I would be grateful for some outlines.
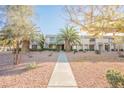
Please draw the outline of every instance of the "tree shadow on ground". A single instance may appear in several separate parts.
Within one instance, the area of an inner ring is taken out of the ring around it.
[[[5,68],[0,70],[0,76],[8,76],[15,75],[19,75],[28,71],[32,70],[34,70],[30,68],[28,68],[28,64],[29,66],[28,62],[27,64],[23,64],[15,65],[8,66]],[[39,65],[39,63],[37,63],[37,67],[35,68],[34,69],[38,69],[38,68],[45,67],[45,65]]]
[[[22,64],[17,65],[13,65],[13,57],[12,53],[0,53],[0,76],[16,75],[20,74],[29,70],[27,70],[27,65],[34,62],[37,64],[43,64],[47,62],[51,63],[56,62],[57,62],[58,54],[58,52],[54,52],[44,51],[42,52],[30,52],[22,54],[21,55],[20,53],[21,57],[20,63]],[[40,67],[42,66],[37,66]]]
[[[1,70],[0,71],[0,76],[6,76],[13,75],[20,74],[27,71],[25,67],[23,66],[14,67],[16,66],[9,66],[11,67],[7,67]]]

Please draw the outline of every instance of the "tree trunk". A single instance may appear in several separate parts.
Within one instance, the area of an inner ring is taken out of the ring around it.
[[[22,45],[22,52],[28,52],[29,50],[30,41],[28,40],[23,40]]]
[[[104,36],[102,31],[102,37],[101,38],[102,44],[102,48],[100,49],[100,53],[104,52]]]
[[[14,51],[14,65],[18,65],[20,63],[20,59],[19,50],[20,52],[19,47],[19,42],[17,42],[16,47],[16,49]]]
[[[70,41],[65,41],[65,50],[67,51],[71,51],[71,46],[69,42]]]
[[[67,49],[67,51],[71,51],[71,47],[70,44],[68,44]]]
[[[115,41],[113,45],[114,47],[114,51],[116,51],[116,46]],[[113,32],[113,36],[114,38],[112,39],[115,39],[115,32]]]

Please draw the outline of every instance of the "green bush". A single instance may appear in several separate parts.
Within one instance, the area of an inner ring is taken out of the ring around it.
[[[73,51],[79,51],[77,49],[73,49]]]
[[[47,48],[43,48],[43,50],[53,51],[57,51],[57,49]]]
[[[99,50],[95,50],[96,55],[97,54],[101,54],[101,51]]]
[[[57,51],[57,49],[48,48],[44,48],[42,49],[30,49],[30,51],[46,51],[44,50],[53,51]]]
[[[124,75],[122,75],[119,71],[113,70],[108,70],[106,74],[106,79],[107,77],[108,82],[111,86],[115,88],[124,87]]]
[[[35,63],[31,63],[27,65],[27,69],[33,69],[37,68],[38,65],[34,62]]]
[[[43,49],[30,49],[30,51],[43,51]]]
[[[85,51],[91,51],[89,49],[85,49]]]
[[[78,50],[81,51],[85,51],[82,49]]]

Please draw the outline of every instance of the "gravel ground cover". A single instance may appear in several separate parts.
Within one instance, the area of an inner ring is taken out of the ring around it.
[[[0,87],[27,87],[25,88],[30,87],[47,87],[48,83],[54,68],[55,64],[57,60],[58,54],[58,52],[42,51],[44,52],[32,52],[24,54],[21,54],[21,64],[17,65],[13,65],[12,58],[12,54],[10,53],[1,53],[0,56]],[[29,71],[28,67],[28,64],[33,63],[35,62],[37,65],[38,66],[34,69],[30,69]]]
[[[78,87],[95,88],[99,88],[110,87],[110,86],[107,81],[105,75],[106,71],[109,69],[116,69],[120,71],[124,74],[124,58],[119,58],[117,54],[115,52],[107,53],[106,52],[100,55],[98,55],[93,52],[86,52],[88,53],[79,52],[75,54],[72,53],[74,52],[69,52],[67,53],[66,53],[68,58],[70,62],[70,65],[72,69],[74,75],[78,85]]]

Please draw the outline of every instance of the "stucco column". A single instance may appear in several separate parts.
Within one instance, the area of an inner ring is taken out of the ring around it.
[[[109,50],[111,53],[112,48],[112,44],[110,42],[109,46]]]
[[[95,46],[95,50],[99,50],[98,43],[96,43]]]
[[[83,43],[81,46],[82,51],[83,50],[84,50],[83,44],[84,45]]]
[[[105,49],[105,44],[103,42],[103,46],[102,50],[104,53]]]

